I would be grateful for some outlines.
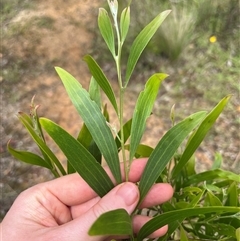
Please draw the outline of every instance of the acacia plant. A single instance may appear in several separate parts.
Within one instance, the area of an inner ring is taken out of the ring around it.
[[[236,174],[221,169],[221,157],[217,154],[212,169],[201,173],[196,173],[194,153],[230,99],[230,95],[223,98],[209,113],[202,111],[195,113],[175,124],[174,111],[170,111],[173,125],[159,141],[155,148],[140,143],[144,132],[147,119],[151,114],[161,83],[168,75],[163,73],[155,73],[147,81],[144,89],[140,92],[131,118],[127,121],[123,119],[125,92],[131,79],[133,71],[142,52],[161,24],[171,11],[167,10],[156,16],[138,35],[131,45],[125,72],[122,70],[121,57],[123,47],[130,25],[130,5],[123,9],[119,17],[117,0],[108,0],[111,15],[103,8],[99,8],[98,25],[102,36],[115,62],[119,88],[119,100],[117,100],[110,82],[104,72],[92,56],[88,55],[84,57],[92,76],[88,92],[70,73],[59,67],[55,68],[73,104],[84,122],[76,139],[60,126],[47,118],[38,118],[37,107],[33,101],[30,115],[20,112],[18,116],[41,151],[41,155],[26,151],[16,150],[8,144],[8,150],[15,157],[22,161],[50,169],[55,177],[77,172],[101,198],[115,186],[101,165],[103,157],[109,167],[115,179],[117,184],[123,182],[120,171],[120,154],[124,164],[125,175],[127,181],[131,163],[135,157],[149,157],[148,162],[138,185],[140,196],[139,205],[155,182],[169,182],[175,189],[174,197],[168,202],[160,206],[149,208],[146,214],[154,217],[143,226],[137,236],[132,232],[131,216],[142,211],[137,207],[134,213],[130,215],[123,209],[114,210],[104,214],[94,223],[89,231],[89,235],[129,235],[129,240],[141,241],[154,231],[168,223],[169,228],[167,235],[157,240],[194,240],[239,240],[239,203],[238,199],[239,189],[239,178]],[[54,140],[67,158],[67,168],[66,170],[46,143],[44,135],[45,131]],[[107,109],[102,101],[101,92],[106,95],[118,117],[120,127],[119,131],[113,131]]]

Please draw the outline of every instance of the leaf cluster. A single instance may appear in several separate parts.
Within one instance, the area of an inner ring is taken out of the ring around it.
[[[201,173],[195,172],[195,164],[194,153],[230,99],[230,95],[225,97],[209,112],[201,111],[193,114],[175,124],[173,108],[171,114],[173,125],[159,141],[155,148],[140,143],[145,130],[147,118],[151,115],[153,108],[161,83],[168,75],[161,73],[153,74],[147,81],[144,89],[139,94],[132,117],[126,122],[123,117],[124,94],[139,58],[145,48],[161,24],[170,12],[169,10],[159,14],[141,31],[132,44],[130,50],[125,73],[122,72],[121,63],[121,53],[130,25],[130,5],[123,10],[118,21],[118,0],[108,1],[112,19],[104,8],[99,9],[98,25],[103,38],[113,57],[115,63],[119,86],[120,100],[116,99],[111,83],[104,72],[93,57],[88,55],[83,58],[86,63],[92,76],[88,90],[84,89],[80,83],[69,73],[58,66],[56,70],[73,104],[84,122],[76,139],[72,136],[58,124],[46,118],[38,118],[37,107],[32,99],[30,115],[20,112],[18,117],[38,146],[42,154],[41,156],[27,151],[14,150],[8,143],[8,150],[13,156],[22,161],[50,169],[55,177],[77,172],[101,198],[115,186],[101,165],[103,158],[108,165],[117,184],[123,182],[120,170],[120,150],[124,164],[125,175],[127,181],[132,159],[140,157],[149,157],[148,162],[138,185],[140,194],[140,204],[154,183],[159,182],[170,182],[176,191],[172,200],[160,206],[152,207],[147,212],[154,217],[144,225],[136,238],[132,232],[131,216],[121,209],[115,210],[104,214],[94,223],[89,231],[89,235],[129,235],[130,240],[142,240],[154,231],[168,223],[169,227],[168,234],[157,240],[166,240],[180,236],[182,241],[190,238],[200,238],[206,240],[218,240],[231,238],[236,241],[239,221],[239,199],[239,177],[235,174],[221,169],[221,158],[217,155],[212,169]],[[54,140],[66,157],[67,161],[67,171],[48,146],[44,136],[45,131]],[[111,129],[110,117],[106,105],[103,104],[101,96],[102,91],[107,96],[118,117],[120,129],[116,132]],[[137,208],[135,213],[140,213],[143,211]]]

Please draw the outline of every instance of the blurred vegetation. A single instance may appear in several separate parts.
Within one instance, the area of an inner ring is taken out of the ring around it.
[[[175,96],[185,92],[185,96],[194,97],[200,96],[211,103],[215,103],[226,94],[230,94],[238,95],[240,88],[239,75],[240,77],[240,27],[239,0],[227,0],[223,1],[213,0],[180,0],[176,1],[170,0],[146,0],[143,5],[136,1],[132,1],[132,24],[126,44],[129,47],[125,54],[127,56],[132,42],[134,38],[147,21],[148,22],[161,11],[172,8],[172,12],[164,22],[144,53],[138,65],[138,69],[143,76],[137,76],[138,81],[143,79],[154,70],[158,70],[170,74],[168,81],[174,82],[173,88],[169,89],[171,95]],[[95,33],[96,37],[93,48],[93,53],[99,52],[96,50],[105,48],[100,35]],[[103,55],[108,51],[102,51],[95,56],[101,64],[110,60],[111,55]],[[126,5],[127,0],[122,0],[119,8]]]

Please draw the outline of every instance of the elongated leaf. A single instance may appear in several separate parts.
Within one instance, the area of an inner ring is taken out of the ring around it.
[[[129,28],[130,22],[130,7],[128,7],[124,9],[121,14],[120,21],[120,27],[121,39],[122,44],[126,38]]]
[[[82,145],[68,133],[63,129],[55,123],[45,118],[40,118],[40,122],[42,126],[45,130],[52,138],[63,152],[72,166],[88,184],[98,195],[102,197],[111,190],[114,186],[111,180],[103,168],[95,159],[86,148]]]
[[[87,64],[90,71],[92,75],[104,92],[113,106],[116,112],[117,113],[118,113],[118,109],[115,95],[113,91],[109,81],[98,64],[97,63],[90,55],[86,55],[84,58],[84,60]]]
[[[214,169],[216,170],[211,170],[196,174],[189,177],[188,177],[187,181],[183,183],[183,186],[188,186],[193,184],[197,184],[202,182],[205,181],[217,179],[221,179],[230,181],[234,181],[239,182],[240,180],[239,175],[236,174],[232,172],[223,170],[221,169]]]
[[[114,35],[111,21],[106,10],[102,8],[100,8],[99,11],[98,20],[98,24],[101,34],[105,41],[109,49],[113,56],[114,58],[116,54],[115,53]]]
[[[44,160],[48,161],[49,159],[49,165],[53,166],[52,167],[51,171],[53,172],[56,177],[56,173],[55,166],[52,164],[54,163],[57,167],[58,168],[62,175],[66,175],[66,172],[61,164],[57,158],[54,154],[49,148],[46,144],[38,135],[34,130],[32,125],[31,124],[31,120],[29,116],[27,114],[20,112],[18,116],[20,121],[21,121],[28,131],[30,135],[36,143],[42,152],[44,154],[45,154],[47,158]]]
[[[139,183],[140,197],[140,203],[146,195],[149,190],[152,186],[173,156],[176,151],[182,142],[193,129],[202,121],[205,116],[206,112],[199,112],[190,116],[179,123],[173,127],[163,136],[150,156]]]
[[[178,210],[170,211],[166,213],[164,213],[152,219],[143,226],[139,232],[137,239],[139,241],[141,241],[153,232],[163,226],[169,223],[171,223],[181,219],[197,215],[198,216],[202,214],[213,213],[222,213],[227,212],[232,213],[236,213],[240,211],[240,207],[220,207],[212,206],[210,207],[201,207],[189,208]]]
[[[147,119],[150,115],[152,111],[153,106],[158,93],[161,82],[169,75],[159,73],[151,76],[147,82],[145,88],[140,94],[137,101],[134,111],[133,115],[131,132],[130,151],[130,158],[129,156],[130,162],[131,162],[139,145],[146,126],[146,121]]]
[[[43,167],[47,168],[51,170],[52,169],[52,165],[44,160],[44,159],[37,155],[33,153],[25,151],[22,151],[14,149],[10,146],[10,142],[9,141],[7,146],[9,153],[15,157],[17,159],[21,160],[21,161],[26,163]]]
[[[196,150],[210,129],[228,102],[231,96],[227,96],[221,100],[217,105],[206,117],[200,125],[194,135],[191,139],[183,153],[180,160],[174,168],[172,176],[172,178],[176,177],[183,168],[188,161]]]
[[[223,206],[222,202],[220,201],[218,197],[215,196],[212,192],[208,191],[206,197],[204,201],[204,205],[207,206]]]
[[[225,205],[226,206],[238,206],[239,204],[238,192],[236,183],[234,181],[229,187],[227,191],[227,199]]]
[[[101,97],[100,88],[97,82],[94,78],[93,76],[92,76],[89,87],[89,95],[92,100],[96,102],[99,107],[100,110],[101,108]]]
[[[183,227],[182,226],[181,224],[180,229],[180,240],[183,241],[189,241],[189,240],[185,231]]]
[[[80,84],[74,77],[64,70],[56,66],[56,70],[60,77],[62,81],[71,100],[84,121],[86,125],[98,147],[105,159],[113,175],[118,183],[120,183],[122,179],[121,176],[119,159],[117,147],[110,129],[109,128],[106,123],[106,121],[99,108],[97,104],[91,100],[88,93]]]
[[[110,211],[103,214],[95,221],[91,227],[88,233],[92,236],[97,235],[132,235],[132,223],[131,219],[129,215],[125,209],[118,209],[116,210]]]
[[[141,31],[134,41],[131,47],[129,56],[127,64],[126,77],[126,84],[128,83],[133,71],[136,64],[141,54],[161,24],[171,11],[170,10],[166,10],[157,16]]]

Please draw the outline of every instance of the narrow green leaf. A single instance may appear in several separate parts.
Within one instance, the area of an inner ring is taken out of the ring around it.
[[[125,40],[129,29],[130,21],[130,7],[128,7],[124,9],[121,14],[120,21],[120,26],[121,40],[122,44]]]
[[[187,186],[200,183],[204,181],[219,179],[227,180],[230,181],[234,181],[239,182],[240,179],[238,175],[232,172],[223,170],[221,169],[214,169],[216,170],[211,170],[196,174],[188,177],[187,181],[183,183],[183,186]]]
[[[62,175],[66,175],[66,172],[60,162],[54,154],[46,144],[39,136],[34,130],[32,125],[30,117],[26,114],[22,112],[20,112],[18,116],[19,120],[21,121],[28,131],[30,135],[36,143],[42,152],[42,153],[46,155],[47,158],[44,160],[47,161],[49,160],[49,165],[51,165],[52,167],[51,171],[53,172],[56,177],[56,173],[55,166],[53,166],[53,163],[54,163],[61,173]]]
[[[69,161],[67,161],[67,173],[69,174],[76,173],[76,171]]]
[[[98,21],[98,25],[102,36],[108,47],[114,58],[116,54],[115,51],[114,34],[112,24],[110,19],[108,15],[108,13],[104,8],[100,8],[99,10]]]
[[[202,141],[220,114],[221,113],[228,102],[231,96],[227,96],[221,100],[217,105],[206,117],[200,125],[194,135],[189,142],[181,157],[181,158],[177,164],[174,168],[172,176],[172,178],[176,177],[191,157]]]
[[[220,201],[218,197],[215,196],[212,192],[208,191],[206,197],[204,201],[204,205],[207,206],[223,206],[222,202]]]
[[[215,152],[215,158],[212,166],[211,169],[212,170],[216,169],[221,168],[222,163],[223,159],[222,161],[222,155],[221,154],[217,152],[216,154]]]
[[[169,161],[171,160],[174,154],[182,142],[193,129],[202,121],[205,116],[206,112],[199,112],[190,116],[174,126],[167,132],[159,142],[149,158],[149,159],[143,173],[139,183],[140,197],[140,202],[141,202],[158,177],[164,169]]]
[[[226,206],[238,206],[239,204],[239,200],[237,186],[235,182],[233,182],[229,187],[227,191],[227,199],[225,205]]]
[[[52,169],[52,165],[44,160],[44,159],[37,155],[33,153],[25,151],[22,151],[14,149],[10,146],[10,142],[8,142],[7,147],[8,150],[10,154],[14,156],[17,159],[21,160],[21,161],[26,163],[43,167],[47,168],[51,170]]]
[[[88,148],[90,145],[92,141],[92,137],[91,134],[88,129],[85,123],[84,123],[78,135],[77,140],[86,148]]]
[[[40,122],[42,126],[45,130],[52,138],[63,152],[72,166],[88,184],[97,194],[101,197],[110,191],[114,186],[111,180],[103,168],[95,159],[86,148],[82,145],[68,133],[63,129],[55,123],[45,118],[40,118]]]
[[[180,227],[180,240],[183,241],[189,241],[189,240],[185,231],[183,227],[182,226],[181,224]]]
[[[129,56],[127,64],[126,75],[126,84],[128,83],[133,71],[136,64],[141,54],[161,24],[171,11],[170,10],[166,10],[157,16],[141,31],[134,41],[131,47]]]
[[[117,147],[110,129],[109,128],[103,115],[95,102],[91,100],[88,93],[80,84],[74,77],[64,70],[56,66],[56,70],[62,81],[70,98],[86,125],[98,147],[105,159],[111,171],[117,182],[117,183],[121,183],[122,178],[121,175],[119,159]]]
[[[152,111],[153,106],[158,93],[161,82],[169,75],[159,73],[151,76],[147,82],[145,86],[145,88],[140,94],[136,103],[136,104],[133,115],[132,121],[130,146],[130,154],[129,158],[131,162],[139,145],[146,126],[146,121],[147,119],[150,115]]]
[[[171,211],[162,214],[158,216],[153,218],[142,227],[139,232],[137,239],[139,241],[141,241],[156,230],[165,225],[174,222],[178,220],[184,219],[188,217],[210,213],[236,213],[240,212],[240,208],[238,207],[220,207],[213,206],[209,207],[199,207],[189,208]]]
[[[97,63],[90,55],[86,55],[84,58],[84,60],[87,64],[90,71],[92,75],[104,92],[113,106],[117,114],[118,114],[118,109],[115,95],[109,81],[98,64]]]
[[[132,223],[131,219],[129,215],[125,209],[119,209],[111,211],[110,211],[103,214],[94,222],[90,229],[88,233],[90,236],[101,235],[131,235],[132,237]]]
[[[100,88],[97,82],[94,78],[95,77],[92,77],[90,82],[89,89],[89,95],[92,100],[96,102],[99,107],[100,110],[101,108],[101,97]]]

